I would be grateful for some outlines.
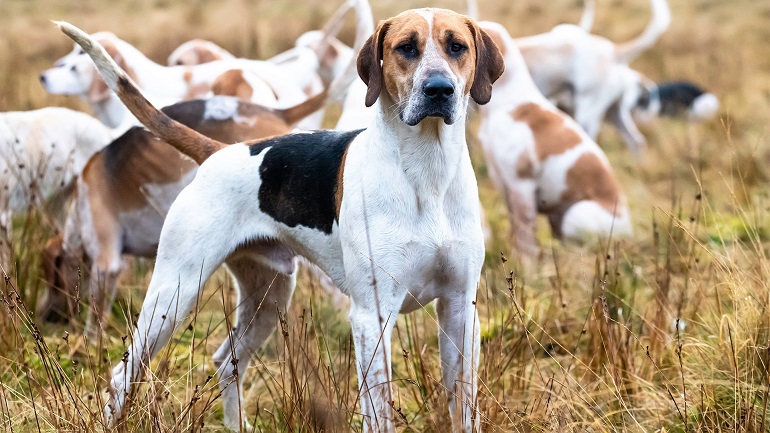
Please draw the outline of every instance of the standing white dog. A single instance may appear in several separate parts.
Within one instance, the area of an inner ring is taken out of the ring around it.
[[[411,10],[380,23],[358,56],[358,73],[367,84],[366,105],[378,103],[376,117],[367,131],[301,133],[227,147],[171,121],[149,104],[97,43],[69,24],[59,25],[95,59],[101,75],[132,111],[152,132],[202,164],[195,178],[172,205],[162,230],[156,266],[127,356],[113,371],[107,415],[110,420],[121,414],[129,389],[145,364],[164,346],[195,304],[201,283],[224,261],[240,283],[237,326],[212,358],[221,370],[225,426],[236,431],[245,423],[239,406],[241,383],[238,372],[246,370],[251,353],[269,337],[281,311],[286,311],[295,283],[296,257],[300,254],[318,265],[351,299],[350,315],[366,431],[394,431],[391,391],[390,340],[397,313],[418,309],[435,299],[440,328],[439,347],[454,431],[472,432],[475,421],[479,332],[475,301],[484,252],[476,183],[465,138],[466,109],[470,96],[480,105],[489,102],[493,83],[505,68],[499,51],[486,33],[467,17],[442,9]]]

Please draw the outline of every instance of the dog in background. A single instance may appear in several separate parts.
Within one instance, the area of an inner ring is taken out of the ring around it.
[[[485,155],[490,177],[504,199],[508,209],[513,239],[518,251],[531,254],[537,251],[535,232],[536,217],[539,212],[547,216],[554,236],[569,241],[584,242],[612,236],[625,236],[631,233],[630,213],[623,194],[607,158],[599,147],[574,120],[559,110],[542,95],[527,71],[527,66],[514,40],[501,24],[480,21],[479,26],[489,34],[503,54],[507,69],[494,85],[490,102],[479,109],[480,123],[478,137]]]
[[[49,213],[54,216],[54,223],[61,224],[64,205],[69,197],[76,177],[91,156],[109,143],[114,137],[114,132],[89,115],[65,108],[51,107],[36,110],[0,113],[0,265],[6,272],[10,272],[11,251],[10,232],[13,214],[26,210],[32,206],[47,204]]]
[[[712,93],[708,92],[692,82],[681,80],[661,83],[650,88],[639,99],[634,113],[641,121],[648,122],[655,117],[663,117],[682,118],[695,122],[708,121],[717,115],[719,107],[719,99]]]

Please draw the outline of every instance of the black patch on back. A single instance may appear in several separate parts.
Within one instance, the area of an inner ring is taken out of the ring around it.
[[[260,154],[267,148],[260,170],[261,184],[258,197],[260,210],[289,227],[302,226],[320,230],[330,235],[336,217],[335,198],[338,176],[343,157],[350,143],[363,129],[351,131],[319,131],[291,134],[265,140],[249,146],[251,156]]]
[[[700,87],[692,83],[683,81],[669,82],[658,84],[658,90],[661,106],[661,114],[669,116],[675,116],[683,114],[690,109],[695,99],[705,93]]]

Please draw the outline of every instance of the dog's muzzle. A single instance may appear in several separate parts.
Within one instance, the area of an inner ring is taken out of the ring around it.
[[[455,120],[455,88],[450,79],[442,75],[431,75],[422,83],[421,96],[409,114],[404,113],[403,118],[404,122],[411,126],[415,126],[426,117],[439,117],[443,118],[445,123],[451,125]]]

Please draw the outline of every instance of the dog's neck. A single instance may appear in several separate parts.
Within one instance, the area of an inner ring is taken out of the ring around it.
[[[419,196],[423,194],[442,198],[456,178],[460,165],[464,162],[471,164],[466,142],[465,129],[467,101],[463,104],[465,108],[461,110],[461,114],[452,125],[447,125],[442,118],[428,117],[415,126],[409,126],[400,119],[397,110],[397,104],[389,103],[386,96],[379,101],[375,107],[376,115],[370,129],[374,135],[374,142],[383,147],[379,155],[390,163],[397,164],[405,177]]]

